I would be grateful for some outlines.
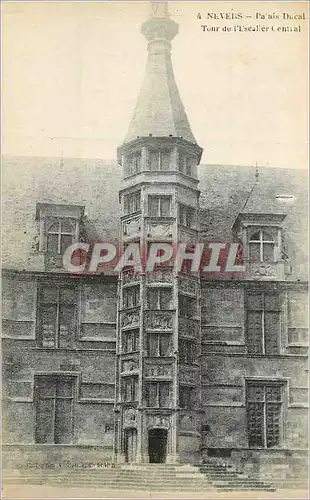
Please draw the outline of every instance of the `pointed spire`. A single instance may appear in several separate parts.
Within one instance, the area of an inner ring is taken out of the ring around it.
[[[196,142],[191,130],[189,122],[181,100],[174,76],[171,58],[171,40],[178,34],[178,24],[170,18],[167,2],[151,2],[150,9],[150,16],[142,25],[141,30],[148,42],[148,56],[144,80],[127,134],[124,142],[126,143],[139,137],[145,137],[150,135],[159,137],[168,136],[177,136],[194,143]]]

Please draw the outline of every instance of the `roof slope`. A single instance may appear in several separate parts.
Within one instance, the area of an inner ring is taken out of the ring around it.
[[[3,219],[2,223],[3,239],[3,267],[18,269],[27,269],[29,257],[38,229],[35,219],[37,202],[81,205],[85,206],[85,224],[87,235],[90,240],[103,239],[113,240],[118,238],[120,210],[118,200],[118,191],[121,187],[122,172],[116,162],[97,159],[78,159],[66,158],[62,163],[59,158],[27,157],[4,157],[2,165],[3,177]],[[288,213],[284,223],[284,243],[288,254],[292,260],[294,271],[293,277],[303,279],[307,278],[307,171],[273,168],[260,168],[259,183],[256,187],[254,197],[248,200],[247,207],[257,213]],[[236,217],[243,207],[255,180],[255,167],[210,165],[200,165],[199,170],[201,196],[200,197],[202,238],[208,241],[232,239],[232,226]],[[280,195],[293,195],[293,199],[275,197]]]

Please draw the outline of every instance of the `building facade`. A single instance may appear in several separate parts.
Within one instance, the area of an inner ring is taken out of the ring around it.
[[[149,45],[145,77],[127,136],[117,152],[118,170],[113,163],[91,160],[32,158],[4,158],[6,219],[4,224],[3,321],[3,383],[4,459],[7,466],[54,463],[142,462],[199,463],[203,460],[230,461],[246,468],[262,469],[286,464],[296,471],[306,464],[307,448],[308,369],[307,290],[306,250],[304,245],[307,196],[302,172],[267,168],[255,173],[252,167],[199,166],[203,149],[195,142],[174,78],[171,60],[171,43],[179,27],[170,17],[164,4],[160,4],[141,28]],[[153,242],[192,245],[198,242],[234,242],[241,245],[246,272],[241,275],[220,273],[206,277],[185,267],[177,271],[167,264],[150,273],[134,273],[129,265],[120,272],[70,273],[64,268],[62,257],[66,247],[77,241],[92,242],[118,240],[124,249],[135,241],[147,253]]]

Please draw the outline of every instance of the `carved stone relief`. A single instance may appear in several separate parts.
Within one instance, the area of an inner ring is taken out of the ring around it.
[[[124,221],[123,224],[123,234],[126,236],[133,236],[139,234],[139,233],[141,229],[141,218],[142,217],[138,216],[128,220]]]
[[[122,372],[129,372],[138,370],[139,366],[138,365],[138,360],[124,360],[122,363]]]
[[[163,312],[164,311],[151,311],[153,312],[148,312],[146,318],[146,326],[148,329],[165,330],[171,330],[173,326],[173,320],[172,313],[171,313],[167,311]]]
[[[124,428],[129,427],[136,427],[137,425],[137,412],[135,409],[131,408],[124,410],[123,425]]]
[[[131,326],[138,325],[139,323],[140,318],[139,311],[129,311],[131,312],[124,313],[122,317],[122,323],[121,321],[122,328],[128,327]]]
[[[158,364],[154,365],[147,365],[146,367],[146,371],[145,373],[146,377],[172,377],[172,366],[170,365],[161,365]]]
[[[160,237],[166,237],[171,238],[172,236],[172,224],[170,223],[161,223],[153,222],[148,224],[148,236],[151,237],[155,238]]]
[[[169,429],[170,427],[170,418],[169,416],[157,415],[149,415],[148,420],[148,425],[147,423],[148,428],[162,428]]]

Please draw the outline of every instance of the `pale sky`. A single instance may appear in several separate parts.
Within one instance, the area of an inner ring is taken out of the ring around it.
[[[13,155],[59,156],[76,157],[112,159],[116,157],[116,149],[124,139],[142,81],[146,57],[146,42],[140,31],[140,25],[148,17],[149,3],[144,1],[130,2],[2,2],[3,101],[2,108],[3,153]],[[184,2],[170,1],[169,6],[173,19],[179,23],[179,35],[174,39],[172,51],[175,76],[190,123],[198,144],[204,148],[203,163],[216,164],[255,165],[298,168],[307,168],[308,112],[307,93],[308,58],[307,49],[307,21],[260,21],[260,25],[301,25],[302,33],[227,33],[203,32],[201,24],[213,25],[258,24],[255,18],[236,21],[211,21],[204,18],[208,12],[242,13],[255,16],[255,12],[266,13],[308,13],[307,2]],[[199,12],[203,19],[196,19]]]

